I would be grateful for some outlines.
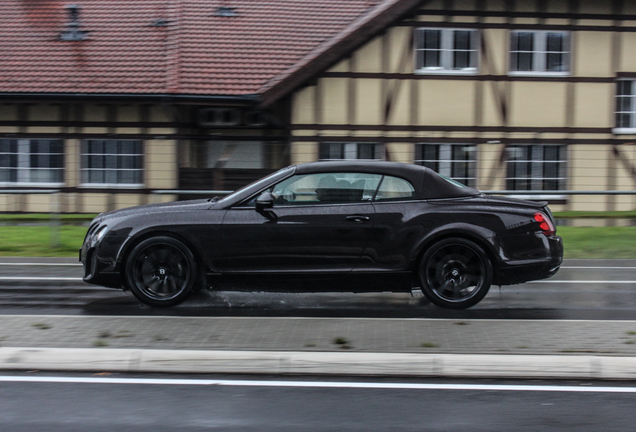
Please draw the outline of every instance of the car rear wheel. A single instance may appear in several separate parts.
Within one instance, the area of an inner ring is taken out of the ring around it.
[[[197,270],[196,261],[191,251],[181,242],[171,237],[160,236],[147,239],[141,242],[132,250],[126,263],[126,281],[128,287],[138,300],[146,304],[157,307],[165,307],[177,305],[186,299],[190,293],[197,278]]]
[[[440,307],[456,309],[462,309],[470,307],[482,300],[487,293],[492,283],[492,265],[482,248],[473,242],[465,239],[457,238],[449,238],[436,243],[426,251],[422,258],[419,269],[419,274],[423,293],[431,302]]]

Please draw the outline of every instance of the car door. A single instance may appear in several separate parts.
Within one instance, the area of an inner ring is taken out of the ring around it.
[[[407,270],[417,243],[431,230],[433,225],[426,201],[415,199],[415,189],[411,183],[403,178],[384,176],[373,201],[375,222],[370,240],[361,258],[361,265],[369,271],[384,272],[399,272]]]
[[[368,242],[374,223],[374,210],[371,200],[381,179],[380,175],[342,172],[295,175],[268,189],[273,199],[272,208],[257,210],[254,197],[227,210],[223,223],[222,245],[223,249],[222,270],[224,274],[239,273],[346,273],[360,265],[360,257]]]

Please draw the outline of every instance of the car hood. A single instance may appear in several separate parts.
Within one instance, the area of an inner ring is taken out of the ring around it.
[[[143,205],[125,208],[107,212],[98,215],[96,219],[102,219],[100,220],[132,216],[138,216],[146,214],[152,214],[168,212],[177,212],[203,210],[208,209],[214,206],[214,203],[207,199],[200,199],[196,200],[180,201]]]

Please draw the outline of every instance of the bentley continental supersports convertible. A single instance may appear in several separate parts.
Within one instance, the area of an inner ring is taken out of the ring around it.
[[[287,167],[220,199],[216,198],[138,206],[100,214],[91,223],[80,252],[85,282],[131,291],[140,301],[152,306],[172,306],[184,301],[192,291],[201,289],[302,292],[338,291],[349,292],[376,291],[408,291],[418,286],[431,302],[442,307],[459,309],[473,306],[483,299],[492,284],[505,285],[546,278],[558,272],[563,256],[562,239],[556,235],[555,222],[546,203],[488,196],[422,166],[382,161],[335,161],[302,164]]]

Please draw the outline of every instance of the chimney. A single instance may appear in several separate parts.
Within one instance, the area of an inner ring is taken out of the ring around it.
[[[59,37],[61,41],[79,41],[87,39],[87,31],[81,30],[79,29],[80,25],[79,15],[81,8],[78,4],[72,4],[65,6],[69,16],[69,19],[66,30],[61,33]]]

